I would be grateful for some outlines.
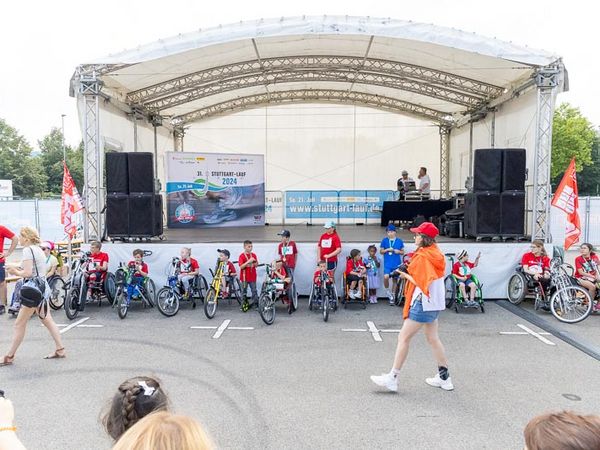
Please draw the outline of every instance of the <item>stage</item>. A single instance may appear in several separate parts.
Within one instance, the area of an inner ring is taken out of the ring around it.
[[[110,255],[109,269],[114,272],[120,262],[126,262],[132,259],[132,251],[137,248],[153,251],[153,254],[145,259],[150,268],[150,275],[159,287],[165,283],[167,269],[172,257],[178,256],[181,247],[191,247],[193,257],[199,261],[202,274],[210,281],[211,277],[208,269],[214,267],[217,257],[217,249],[227,248],[231,253],[231,260],[235,262],[243,249],[242,242],[247,239],[254,242],[254,250],[260,262],[271,262],[277,257],[277,245],[280,239],[277,233],[283,228],[279,226],[266,226],[262,227],[245,227],[166,230],[164,240],[155,240],[148,242],[116,242],[103,244],[103,250]],[[506,298],[506,286],[510,276],[519,262],[523,253],[528,251],[530,242],[476,242],[472,240],[449,238],[441,235],[438,240],[441,252],[458,254],[463,248],[469,252],[470,260],[474,260],[478,252],[482,253],[480,264],[475,271],[484,284],[484,296],[488,299]],[[312,275],[316,267],[317,257],[316,243],[324,230],[322,225],[290,225],[283,227],[291,232],[291,237],[296,243],[299,250],[296,273],[296,282],[299,293],[307,296],[310,292]],[[355,225],[340,225],[338,230],[342,243],[342,252],[339,257],[340,265],[336,272],[336,280],[341,290],[343,268],[346,258],[354,247],[366,254],[368,245],[378,245],[386,234],[384,228],[376,225],[359,226]],[[413,234],[406,230],[398,230],[398,235],[405,243],[407,251],[414,251]],[[259,283],[264,276],[264,268],[259,273]],[[378,293],[382,298],[385,294],[383,289],[379,289]],[[548,250],[551,255],[552,249],[549,245]],[[451,270],[449,261],[447,271]]]

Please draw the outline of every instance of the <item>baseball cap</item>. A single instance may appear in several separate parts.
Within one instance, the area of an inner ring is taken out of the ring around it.
[[[389,224],[386,229],[386,231],[396,231],[396,228],[394,224]]]
[[[229,250],[225,249],[218,249],[217,251],[220,253],[222,253],[228,257],[230,257],[230,253]]]
[[[290,231],[285,229],[276,234],[285,237],[290,237],[291,235]]]
[[[335,222],[332,220],[328,220],[330,221],[325,222],[324,227],[325,228],[335,228]]]
[[[408,175],[408,172],[405,170],[404,170],[400,173],[403,175]]]
[[[411,232],[419,234],[423,234],[432,238],[434,238],[439,234],[439,230],[438,229],[433,223],[429,222],[423,222],[422,224],[415,228],[410,228]]]

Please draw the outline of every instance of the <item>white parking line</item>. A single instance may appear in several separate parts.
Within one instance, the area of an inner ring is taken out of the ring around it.
[[[375,325],[373,321],[367,321],[366,323],[369,329],[342,329],[341,332],[369,332],[373,338],[375,342],[383,342],[383,340],[380,333],[397,333],[401,331],[398,329],[378,329],[376,325]]]
[[[60,330],[61,335],[62,334],[65,333],[73,328],[74,328],[82,324],[91,318],[87,317],[84,317],[78,321],[70,324],[64,328]]]
[[[556,344],[544,337],[540,334],[530,329],[524,325],[521,324],[517,324],[517,326],[530,334],[545,343],[545,344],[555,346]]]
[[[226,330],[254,330],[254,327],[228,327],[232,320],[226,319],[218,326],[191,326],[190,329],[205,329],[216,330],[212,337],[214,339],[219,339]]]
[[[515,324],[520,328],[525,331],[502,331],[498,333],[501,335],[530,335],[538,339],[544,343],[548,345],[555,346],[556,344],[543,336],[546,335],[550,335],[550,333],[544,332],[537,332],[532,330],[526,326],[521,324]]]

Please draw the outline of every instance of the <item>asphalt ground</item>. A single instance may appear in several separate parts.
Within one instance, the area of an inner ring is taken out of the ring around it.
[[[57,323],[65,325],[90,317],[62,334],[69,357],[61,360],[42,360],[54,347],[49,335],[36,318],[32,319],[24,342],[12,366],[0,367],[0,387],[15,404],[18,433],[28,449],[107,449],[112,445],[99,424],[99,414],[123,380],[136,374],[159,376],[170,397],[173,410],[200,419],[220,449],[522,449],[522,430],[530,418],[545,411],[567,409],[588,413],[600,413],[600,362],[551,335],[541,335],[549,344],[518,326],[522,325],[536,334],[544,331],[491,301],[484,314],[472,310],[461,314],[448,310],[440,316],[441,337],[446,347],[455,391],[447,392],[428,386],[423,379],[434,375],[437,369],[423,335],[416,336],[401,376],[399,393],[386,392],[369,381],[369,376],[390,370],[396,342],[396,332],[369,333],[369,320],[377,330],[398,330],[401,326],[401,310],[381,302],[364,310],[354,306],[336,311],[325,324],[320,314],[309,311],[303,297],[298,311],[290,317],[280,305],[274,325],[264,325],[256,312],[241,313],[236,306],[221,305],[213,321],[205,318],[202,310],[184,306],[176,317],[165,318],[155,309],[144,309],[135,304],[124,321],[119,319],[114,309],[89,305],[81,317],[70,323],[61,310],[54,314]],[[568,326],[590,340],[599,337],[600,317],[590,317],[581,324]],[[13,319],[0,315],[0,352],[5,353],[10,341]],[[227,325],[219,338],[213,338],[218,328]],[[192,326],[216,328],[193,330]],[[543,319],[556,322],[550,315]],[[252,327],[237,330],[229,327]]]

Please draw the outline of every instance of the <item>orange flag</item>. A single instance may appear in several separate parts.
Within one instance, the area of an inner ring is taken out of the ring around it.
[[[64,168],[63,177],[63,181],[61,201],[61,224],[63,224],[65,232],[72,238],[76,233],[77,229],[76,225],[73,221],[73,215],[83,208],[82,202],[76,187],[65,162],[63,164]]]
[[[579,205],[578,198],[578,192],[575,163],[575,158],[573,158],[570,163],[555,193],[551,204],[565,212],[567,215],[567,220],[564,247],[566,251],[575,243],[579,241],[579,237],[581,233],[580,220],[578,212]]]

